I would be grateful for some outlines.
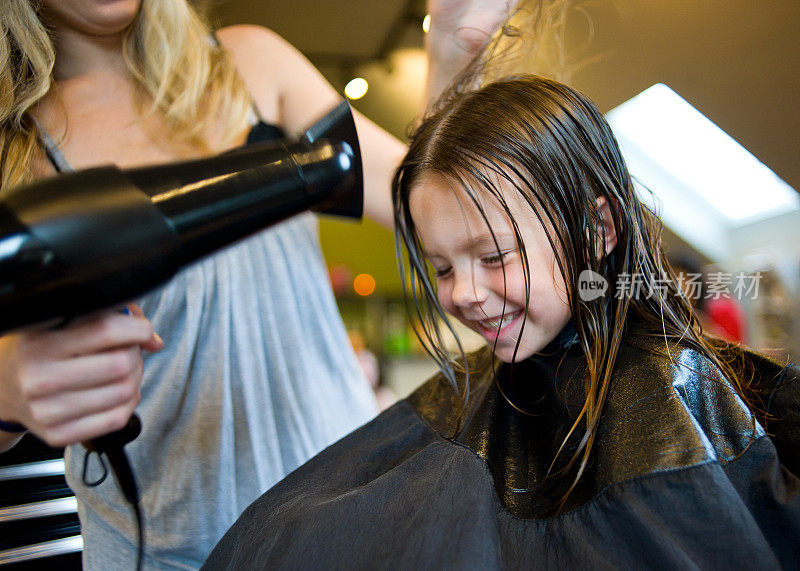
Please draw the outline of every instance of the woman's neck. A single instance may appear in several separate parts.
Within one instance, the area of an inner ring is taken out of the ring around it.
[[[67,80],[96,72],[128,74],[123,54],[124,33],[103,36],[91,35],[66,27],[57,27],[54,36],[54,41],[56,52],[56,60],[53,74],[56,81]]]

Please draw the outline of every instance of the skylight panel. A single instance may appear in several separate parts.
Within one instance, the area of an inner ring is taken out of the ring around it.
[[[606,117],[620,139],[627,159],[626,147],[633,145],[671,176],[662,178],[652,173],[660,169],[651,169],[645,178],[635,171],[634,161],[629,161],[632,174],[658,196],[661,188],[679,181],[711,208],[715,209],[730,226],[737,226],[800,208],[800,195],[741,145],[666,85],[656,84],[609,112]]]

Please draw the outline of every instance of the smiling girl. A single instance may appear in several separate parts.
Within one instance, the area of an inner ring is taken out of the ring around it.
[[[325,450],[254,503],[212,552],[208,567],[321,564],[326,567],[387,565],[402,568],[724,568],[793,566],[800,556],[800,458],[798,454],[800,376],[797,369],[703,335],[662,254],[658,221],[640,203],[612,132],[599,111],[584,95],[561,83],[531,75],[506,79],[456,97],[420,125],[394,181],[396,229],[408,255],[413,305],[422,326],[422,339],[443,372],[363,428]],[[451,355],[443,346],[450,317],[483,335],[487,346],[470,355]],[[579,277],[586,271],[605,284],[629,283],[620,276],[637,274],[636,287],[608,288],[604,295],[582,295]]]

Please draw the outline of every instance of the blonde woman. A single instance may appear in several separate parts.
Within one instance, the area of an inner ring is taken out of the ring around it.
[[[316,452],[372,417],[378,410],[351,351],[329,287],[312,216],[303,214],[182,271],[169,284],[137,301],[130,316],[110,311],[91,316],[58,330],[29,330],[0,337],[0,450],[12,446],[19,437],[14,425],[19,424],[55,446],[67,446],[67,477],[79,500],[86,568],[131,568],[136,556],[136,525],[113,483],[88,488],[80,482],[85,451],[77,443],[121,427],[135,408],[144,421],[143,434],[127,448],[140,483],[148,533],[146,568],[191,568],[199,566],[220,536],[253,499]],[[333,106],[340,97],[296,50],[272,32],[255,26],[226,27],[212,36],[187,0],[19,0],[4,3],[0,16],[0,190],[29,180],[110,162],[125,167],[207,155],[251,142],[296,132]],[[438,0],[430,6],[435,15],[431,35],[429,93],[434,94],[470,57],[470,40],[484,38],[504,14],[505,2],[497,0]],[[390,179],[405,150],[402,144],[360,115],[356,122],[364,154],[367,216],[391,225]]]

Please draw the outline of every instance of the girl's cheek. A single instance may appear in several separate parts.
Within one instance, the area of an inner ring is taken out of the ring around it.
[[[491,287],[492,290],[502,297],[505,291],[506,299],[518,298],[520,289],[524,294],[525,282],[523,275],[515,265],[507,264],[504,269],[500,268],[493,272]]]
[[[446,282],[440,281],[437,284],[437,295],[439,303],[446,312],[450,314],[454,314],[454,307],[452,301],[451,289]]]

